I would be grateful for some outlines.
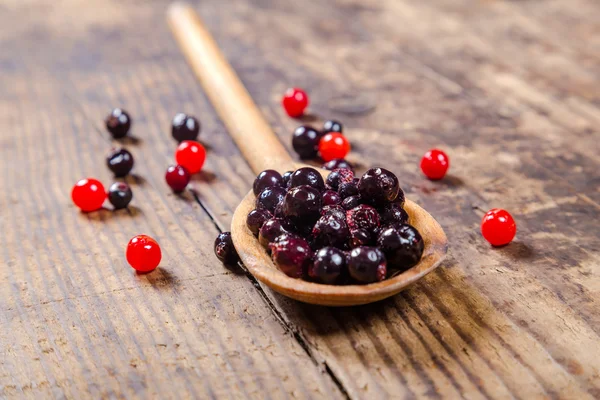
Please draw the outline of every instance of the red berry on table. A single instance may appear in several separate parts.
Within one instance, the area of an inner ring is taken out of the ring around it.
[[[199,142],[188,140],[181,142],[177,148],[175,155],[176,162],[187,170],[190,174],[194,174],[200,171],[206,158],[206,152],[204,147]]]
[[[512,241],[516,233],[516,225],[512,216],[506,211],[502,209],[494,208],[487,212],[482,219],[481,230],[483,236],[492,246],[504,246]]]
[[[291,117],[296,118],[302,116],[309,103],[308,95],[301,89],[297,88],[289,88],[285,93],[282,100],[282,104],[287,114]]]
[[[146,235],[137,235],[130,240],[127,246],[126,253],[126,258],[128,262],[136,271],[145,273],[153,271],[160,263],[162,256],[160,247],[154,239]]]
[[[101,208],[107,196],[104,186],[97,179],[90,178],[80,180],[76,183],[72,190],[71,196],[74,204],[84,212],[88,212],[95,211]]]
[[[422,159],[420,166],[422,171],[429,179],[434,180],[438,180],[442,179],[445,175],[449,167],[449,159],[447,155],[442,151],[437,149],[432,149],[425,154]]]
[[[326,162],[330,161],[334,159],[343,159],[349,152],[351,147],[349,142],[343,134],[339,133],[329,133],[322,137],[319,143],[319,151],[322,159]]]
[[[172,165],[167,168],[165,178],[167,183],[175,193],[179,193],[183,191],[187,186],[189,182],[191,177],[189,172],[185,168],[180,165]]]

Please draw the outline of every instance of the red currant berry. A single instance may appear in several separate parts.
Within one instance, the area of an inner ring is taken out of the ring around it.
[[[502,246],[511,242],[516,234],[516,225],[512,216],[506,210],[494,208],[487,212],[482,219],[481,230],[483,236],[492,246]]]
[[[179,165],[172,165],[167,168],[165,178],[167,183],[175,193],[180,193],[185,189],[189,182],[191,177],[188,171],[183,167]]]
[[[329,133],[322,137],[319,143],[319,151],[322,159],[326,162],[330,161],[334,159],[343,159],[349,152],[351,147],[349,142],[343,134],[339,133]]]
[[[128,262],[136,271],[145,273],[153,271],[160,263],[162,256],[161,250],[159,244],[152,238],[146,235],[137,235],[130,240],[127,246],[126,253],[126,258]]]
[[[104,186],[97,179],[89,178],[80,180],[76,183],[72,190],[71,196],[74,204],[84,212],[88,212],[95,211],[101,208],[107,196]]]
[[[434,180],[438,180],[442,179],[445,175],[449,167],[449,159],[447,155],[442,151],[437,149],[432,149],[425,154],[422,159],[420,166],[422,171],[429,179]]]
[[[287,114],[291,117],[296,118],[302,116],[309,103],[308,95],[302,89],[296,88],[289,88],[285,93],[282,100],[282,104]]]
[[[199,142],[188,140],[181,142],[177,148],[175,155],[176,162],[187,170],[190,174],[194,174],[200,171],[206,159],[206,152],[204,147]]]

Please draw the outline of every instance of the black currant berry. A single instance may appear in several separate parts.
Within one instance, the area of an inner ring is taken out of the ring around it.
[[[360,178],[359,185],[359,191],[363,199],[371,204],[378,206],[382,206],[389,202],[393,202],[398,196],[400,189],[398,178],[391,172],[382,168],[371,168]]]
[[[107,157],[107,165],[108,167],[116,177],[123,177],[129,174],[132,169],[134,165],[134,160],[132,154],[127,150],[123,148],[119,148],[111,150]]]
[[[294,278],[301,278],[306,275],[312,261],[313,252],[309,244],[305,239],[293,234],[283,234],[276,238],[274,242],[269,245],[271,252],[272,260],[279,269],[287,275]]]
[[[309,277],[318,282],[325,284],[333,284],[337,283],[346,270],[346,256],[342,251],[334,247],[324,247],[316,252],[313,264],[309,267],[308,272]]]
[[[232,238],[230,232],[221,232],[217,237],[214,244],[214,250],[215,254],[220,261],[225,264],[235,264],[239,259],[237,252],[233,244]]]
[[[179,113],[175,115],[172,121],[172,135],[175,140],[179,142],[186,140],[191,140],[196,141],[199,134],[201,125],[197,119],[192,116],[189,116],[183,113]]]
[[[388,259],[389,267],[403,271],[408,269],[417,264],[421,258],[424,248],[424,242],[420,234],[415,228],[407,224],[396,227],[390,227],[385,229],[380,232],[377,242],[378,247],[382,250]]]
[[[123,182],[116,182],[111,185],[109,189],[108,198],[110,202],[116,210],[126,208],[132,200],[133,195],[130,186]]]
[[[105,121],[106,127],[113,137],[113,138],[117,139],[122,138],[127,135],[131,125],[131,119],[128,113],[124,110],[119,108],[114,108],[111,112],[107,117]]]
[[[270,187],[285,187],[283,183],[283,179],[280,173],[274,170],[271,169],[260,172],[253,183],[253,191],[255,196],[261,193],[265,188]]]
[[[318,146],[322,133],[309,126],[300,126],[294,131],[292,141],[292,146],[301,159],[311,159],[316,157],[318,153]]]
[[[386,259],[383,253],[377,248],[364,246],[355,248],[351,251],[348,261],[348,268],[350,276],[357,281],[363,283],[371,283],[381,281],[385,279],[387,271],[386,263]]]
[[[260,229],[266,221],[272,218],[272,214],[268,210],[264,209],[253,209],[248,215],[246,221],[246,225],[255,236],[258,236]]]
[[[292,188],[303,185],[307,185],[312,187],[316,189],[321,193],[325,188],[325,184],[323,179],[321,175],[318,171],[313,168],[309,167],[304,167],[297,170],[291,175],[290,180],[290,188]]]

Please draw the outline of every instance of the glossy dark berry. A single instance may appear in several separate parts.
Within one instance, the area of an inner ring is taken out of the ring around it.
[[[326,180],[326,184],[333,190],[337,191],[342,184],[352,183],[354,179],[354,174],[352,170],[348,169],[336,169],[329,174]]]
[[[273,261],[278,268],[287,275],[294,278],[302,278],[307,272],[309,267],[312,262],[312,258],[313,252],[309,244],[305,239],[293,234],[285,234],[278,237],[274,242],[269,245],[271,252],[271,256]]]
[[[402,271],[410,268],[418,263],[421,258],[424,248],[424,242],[420,234],[415,228],[407,224],[396,227],[389,227],[381,231],[377,240],[377,245],[385,253],[388,263],[389,269],[397,269]]]
[[[286,195],[286,190],[281,187],[268,187],[263,189],[256,198],[256,209],[265,209],[272,213],[274,213],[276,206],[283,200]]]
[[[74,204],[84,212],[90,212],[98,210],[101,208],[107,196],[105,189],[101,182],[92,178],[79,180],[72,189],[71,196]]]
[[[264,209],[254,209],[247,215],[246,224],[250,231],[256,236],[258,236],[260,230],[264,223],[268,220],[272,218],[272,214],[268,211]]]
[[[292,233],[294,229],[293,225],[289,221],[285,219],[277,218],[272,218],[265,222],[261,228],[259,232],[259,242],[263,247],[268,248],[269,243],[273,242],[277,237],[283,234],[288,233]]]
[[[322,197],[323,201],[322,202],[324,206],[333,205],[337,205],[341,203],[342,199],[340,195],[336,192],[332,190],[325,190],[327,191],[323,192]]]
[[[349,182],[341,183],[338,189],[338,192],[342,198],[343,199],[344,199],[351,196],[355,196],[359,194],[358,185],[353,181]]]
[[[305,185],[290,188],[285,196],[283,206],[283,211],[286,217],[290,218],[296,223],[301,221],[304,225],[315,221],[319,218],[322,204],[322,200],[321,193],[313,187]]]
[[[371,204],[378,206],[382,206],[389,202],[393,202],[397,198],[400,188],[398,178],[391,172],[382,168],[371,168],[360,178],[359,185],[359,190],[361,197]]]
[[[351,196],[346,198],[342,201],[341,205],[345,210],[349,210],[353,209],[361,204],[362,200],[361,200],[360,196],[356,195],[355,196]]]
[[[162,253],[159,244],[152,238],[146,235],[137,235],[130,240],[127,246],[126,253],[126,258],[131,267],[137,271],[143,273],[151,272],[158,267],[162,257]]]
[[[350,233],[346,221],[335,216],[335,215],[330,214],[328,215],[321,216],[314,226],[312,234],[319,244],[326,246],[343,247],[348,241]]]
[[[422,159],[420,165],[422,171],[426,176],[428,178],[432,180],[438,180],[443,178],[448,170],[450,165],[448,156],[443,151],[436,149],[432,149],[425,154]]]
[[[197,140],[200,130],[201,125],[197,119],[192,116],[189,116],[183,113],[179,113],[175,115],[172,121],[172,136],[176,141],[181,142],[185,140],[189,140],[193,141]]]
[[[348,268],[350,276],[357,281],[363,283],[369,283],[381,281],[385,278],[387,273],[386,260],[385,255],[378,249],[373,247],[361,246],[353,249],[350,253],[348,260]]]
[[[332,171],[339,168],[344,168],[353,170],[354,169],[352,165],[347,161],[344,159],[334,159],[332,160],[327,162],[323,164],[322,168],[327,170],[331,170]]]
[[[274,170],[271,169],[260,172],[253,183],[253,191],[255,196],[261,193],[265,188],[270,187],[284,187],[283,180],[281,174]]]
[[[347,138],[343,134],[339,133],[327,133],[320,139],[318,147],[319,153],[322,159],[326,162],[330,161],[334,159],[344,158],[351,150],[351,146]]]
[[[133,196],[131,188],[126,183],[122,182],[115,182],[110,186],[108,195],[108,199],[115,209],[122,209],[127,207],[131,201]]]
[[[166,172],[165,177],[167,183],[175,193],[179,193],[183,191],[187,186],[190,180],[191,176],[189,172],[183,167],[179,165],[172,165],[168,167]]]
[[[333,205],[331,206],[324,206],[321,210],[321,216],[328,215],[333,215],[340,219],[345,219],[346,215],[346,210],[344,210],[342,206],[337,205]]]
[[[123,177],[127,175],[132,170],[134,163],[133,157],[130,152],[123,148],[120,148],[111,150],[107,157],[107,165],[108,167],[116,177]]]
[[[511,242],[516,234],[516,224],[512,216],[506,211],[502,209],[495,208],[487,212],[484,216],[481,223],[481,230],[482,234],[487,241],[494,246],[502,246]]]
[[[239,259],[239,257],[233,243],[232,237],[230,232],[221,232],[217,237],[214,243],[214,250],[215,254],[220,261],[225,264],[235,264]]]
[[[362,246],[370,246],[373,241],[372,236],[370,232],[364,229],[355,229],[350,232],[349,244],[351,248],[354,248]]]
[[[342,251],[334,247],[324,247],[316,252],[313,263],[309,266],[308,273],[309,277],[318,282],[325,284],[336,284],[346,269],[346,256]]]
[[[283,186],[287,188],[288,186],[289,188],[289,183],[292,175],[294,171],[286,171],[282,176]]]
[[[378,213],[376,209],[370,206],[363,204],[347,211],[346,215],[346,219],[348,226],[351,230],[360,229],[364,229],[371,232],[376,228],[380,226],[380,218]]]
[[[299,126],[294,132],[292,138],[292,146],[301,159],[312,159],[317,157],[319,142],[322,136],[322,134],[310,126]]]
[[[309,103],[309,99],[305,91],[299,88],[289,88],[285,93],[282,100],[282,105],[287,114],[292,118],[296,118],[302,116]]]
[[[325,184],[323,179],[321,175],[318,171],[313,168],[309,167],[304,167],[297,170],[291,175],[290,180],[290,188],[292,188],[303,185],[307,185],[312,187],[316,189],[321,192],[325,189]]]
[[[409,216],[407,212],[403,209],[399,203],[393,203],[389,204],[380,209],[380,213],[381,221],[382,225],[400,225],[408,223]]]
[[[323,126],[323,133],[329,133],[333,132],[342,133],[343,131],[343,126],[340,122],[333,120],[328,120],[327,122],[326,120]]]
[[[113,138],[117,139],[122,138],[127,135],[131,125],[131,119],[128,113],[124,110],[119,108],[114,108],[111,112],[107,117],[105,121],[106,127],[113,137]]]
[[[201,170],[206,158],[206,151],[203,145],[198,142],[190,140],[185,140],[180,143],[177,148],[175,154],[175,159],[177,163],[185,168],[191,174],[196,174]]]

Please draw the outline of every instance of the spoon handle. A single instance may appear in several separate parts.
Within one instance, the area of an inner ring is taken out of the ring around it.
[[[168,18],[169,25],[179,45],[221,119],[252,169],[257,174],[266,169],[276,169],[282,172],[288,169],[294,169],[294,162],[279,140],[220,49],[194,9],[189,4],[175,3],[168,8]]]

